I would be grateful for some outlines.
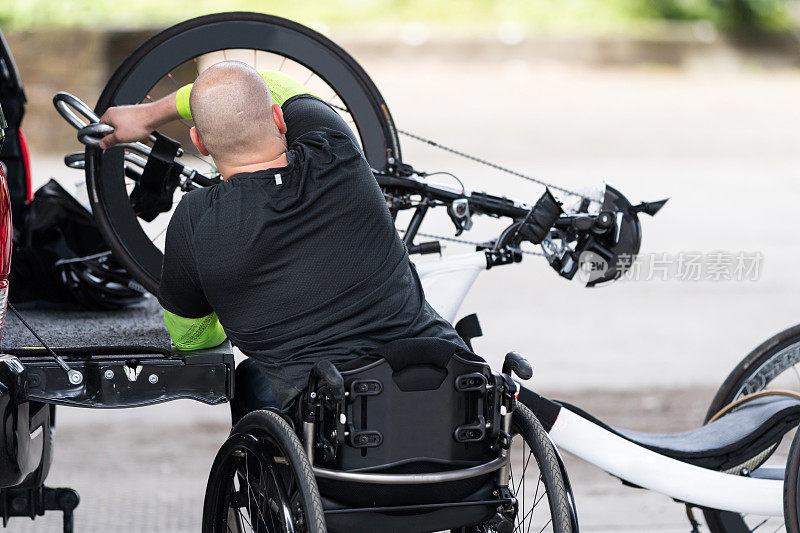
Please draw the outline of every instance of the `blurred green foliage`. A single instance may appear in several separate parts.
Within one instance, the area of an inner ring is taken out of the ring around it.
[[[788,29],[797,24],[789,15],[787,0],[635,0],[637,16],[648,18],[658,18],[668,20],[706,20],[725,30],[737,29],[767,31],[779,31]]]
[[[0,0],[0,23],[5,27],[25,28],[46,26],[115,27],[161,26],[202,14],[221,11],[240,10],[269,12],[310,24],[356,24],[365,23],[388,24],[414,21],[467,27],[479,30],[511,19],[529,27],[550,30],[616,31],[646,27],[666,21],[684,21],[705,20],[724,30],[782,31],[796,25],[789,14],[786,0],[268,0],[64,0]]]

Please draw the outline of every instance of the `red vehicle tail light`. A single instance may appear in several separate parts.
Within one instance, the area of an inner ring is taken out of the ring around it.
[[[22,157],[26,176],[26,202],[31,202],[33,198],[33,194],[31,180],[30,156],[25,136],[21,127],[18,131],[18,135]]]

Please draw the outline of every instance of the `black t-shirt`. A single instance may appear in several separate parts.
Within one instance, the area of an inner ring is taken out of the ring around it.
[[[288,166],[232,176],[227,182],[187,193],[178,205],[168,226],[159,301],[166,310],[187,318],[202,317],[215,311],[230,340],[246,354],[261,361],[277,401],[284,405],[306,386],[308,373],[315,362],[325,357],[337,363],[353,359],[395,339],[422,337],[442,337],[463,345],[452,327],[426,303],[419,278],[396,231],[383,195],[347,124],[331,108],[316,98],[305,96],[292,98],[283,105],[288,129]]]

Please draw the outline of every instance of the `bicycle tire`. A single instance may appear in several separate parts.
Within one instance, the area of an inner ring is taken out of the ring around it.
[[[763,342],[738,363],[721,385],[711,403],[705,418],[705,423],[726,405],[745,394],[749,394],[764,389],[769,381],[800,361],[800,324],[780,332]],[[709,530],[713,533],[738,533],[750,531],[742,517],[736,513],[704,508],[703,513]]]
[[[238,422],[216,456],[210,473],[204,503],[202,532],[207,533],[228,533],[230,516],[230,496],[228,490],[232,482],[231,475],[237,475],[231,472],[232,462],[238,459],[236,454],[249,451],[263,464],[272,459],[276,448],[283,453],[293,475],[300,495],[305,527],[300,530],[310,533],[323,533],[327,531],[321,499],[311,465],[299,440],[293,429],[280,414],[270,410],[260,410],[249,413]],[[250,519],[255,521],[251,513]]]
[[[309,68],[337,92],[350,111],[359,131],[365,156],[373,168],[383,171],[401,163],[401,155],[398,137],[390,112],[378,89],[360,65],[344,50],[321,34],[292,21],[271,15],[247,12],[227,12],[199,17],[172,26],[148,40],[124,61],[108,81],[94,110],[100,116],[110,107],[137,103],[144,99],[153,85],[173,68],[202,54],[229,49],[255,49],[280,54]],[[131,208],[124,181],[123,149],[115,148],[104,151],[91,147],[86,148],[86,176],[91,204],[99,227],[114,254],[134,278],[152,293],[156,293],[160,278],[163,253],[148,239]]]
[[[800,432],[797,432],[793,440],[790,449],[786,469],[784,481],[784,517],[786,533],[800,533]]]

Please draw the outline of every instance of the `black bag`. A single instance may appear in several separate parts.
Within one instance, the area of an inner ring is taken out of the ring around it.
[[[92,309],[116,309],[142,300],[145,292],[112,257],[91,213],[53,179],[35,192],[32,202],[26,206],[19,232],[15,230],[10,280],[10,300],[14,303],[38,300],[76,304]]]

